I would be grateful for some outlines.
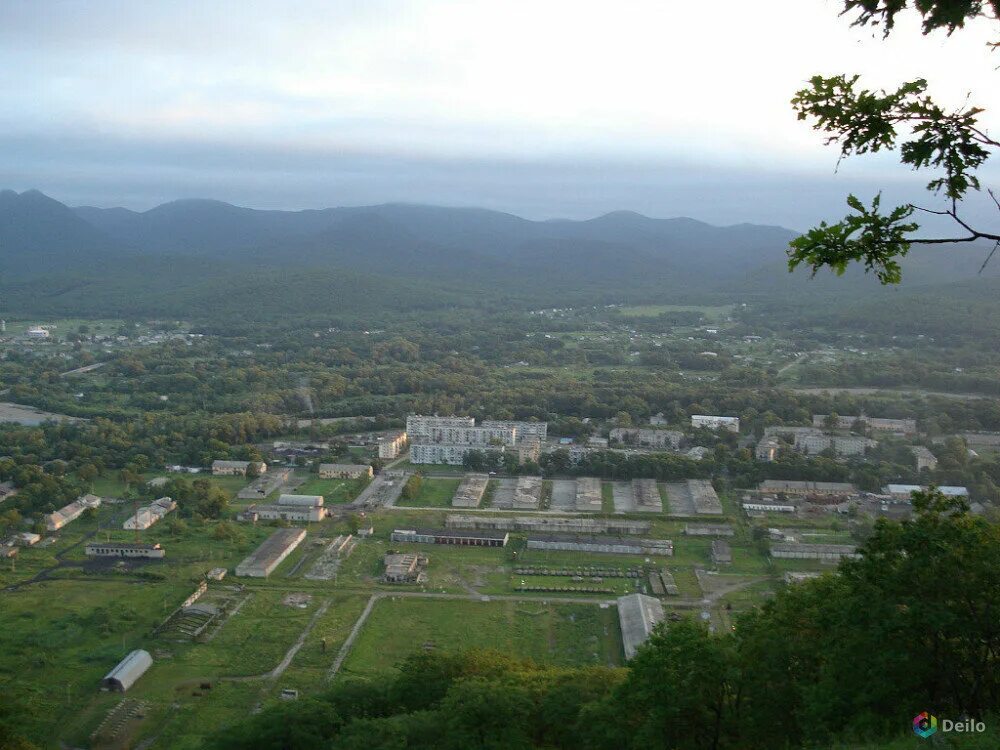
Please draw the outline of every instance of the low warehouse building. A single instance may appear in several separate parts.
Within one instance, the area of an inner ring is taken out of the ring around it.
[[[664,612],[662,604],[658,599],[642,594],[633,594],[621,597],[617,601],[620,625],[624,651],[627,660],[634,657],[639,647],[648,639],[656,625],[664,619]]]
[[[692,536],[706,536],[731,537],[735,535],[735,531],[732,526],[724,525],[702,524],[686,524],[684,530],[685,535]]]
[[[772,558],[793,559],[810,559],[828,562],[835,562],[844,557],[854,558],[858,556],[855,545],[819,544],[775,543],[771,545],[770,551]]]
[[[102,499],[92,494],[87,494],[78,498],[73,502],[64,507],[59,510],[45,516],[46,529],[49,531],[55,531],[60,529],[67,524],[78,518],[87,510],[91,508],[96,508],[101,505]]]
[[[766,480],[757,485],[760,493],[781,493],[795,495],[823,495],[846,496],[857,494],[857,490],[854,485],[849,483],[784,480]]]
[[[552,534],[548,535],[528,536],[527,541],[527,549],[558,551],[591,552],[613,554],[673,556],[673,546],[670,540],[643,539],[622,537]]]
[[[299,545],[306,536],[306,530],[295,528],[277,530],[269,537],[250,555],[239,564],[235,571],[237,576],[266,578]]]
[[[318,495],[281,494],[278,499],[277,504],[284,506],[317,507],[324,505],[324,496]]]
[[[246,522],[255,523],[260,520],[278,520],[304,522],[319,522],[325,517],[325,509],[321,506],[271,505],[251,505],[244,511],[238,514],[237,520]]]
[[[325,463],[319,465],[319,478],[328,479],[336,478],[347,479],[371,478],[373,475],[373,469],[370,465],[364,464],[341,464]]]
[[[508,532],[486,532],[451,530],[440,530],[420,529],[416,530],[396,529],[390,535],[391,541],[424,543],[433,544],[447,544],[456,546],[505,547],[509,540]]]
[[[450,529],[470,529],[533,532],[559,532],[589,534],[605,534],[609,533],[630,534],[638,534],[650,532],[651,522],[620,519],[566,517],[540,517],[522,516],[506,517],[451,514],[446,517],[445,526]]]
[[[90,557],[108,557],[131,558],[161,559],[165,557],[165,551],[159,543],[152,544],[106,542],[90,542],[85,545],[85,554]]]
[[[125,692],[146,672],[153,663],[152,657],[147,651],[139,649],[129,654],[112,670],[101,681],[102,690]]]

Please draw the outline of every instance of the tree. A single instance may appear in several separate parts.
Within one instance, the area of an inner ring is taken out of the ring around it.
[[[983,109],[969,104],[950,110],[936,103],[927,92],[928,83],[922,77],[902,84],[893,91],[864,89],[858,75],[841,75],[830,77],[816,76],[791,100],[800,120],[812,120],[814,129],[827,133],[827,144],[838,144],[842,157],[898,149],[901,162],[915,170],[935,170],[938,174],[926,185],[929,191],[945,200],[936,208],[906,205],[883,210],[879,194],[867,205],[851,194],[846,201],[853,212],[834,224],[824,222],[792,241],[789,253],[789,270],[805,264],[814,274],[825,266],[842,275],[850,264],[860,262],[885,285],[901,281],[900,259],[906,256],[912,245],[948,245],[986,240],[996,243],[983,266],[1000,246],[1000,221],[993,227],[972,226],[959,209],[970,192],[982,188],[976,173],[995,150],[1000,149],[1000,141],[989,135],[979,123]],[[923,34],[944,29],[949,36],[972,21],[1000,19],[1000,0],[884,0],[844,0],[844,14],[857,13],[852,26],[881,26],[886,37],[893,32],[897,15],[912,6],[923,18]],[[920,226],[914,219],[916,213],[946,217],[957,227],[954,235],[937,237],[916,236]],[[1000,214],[1000,193],[988,189],[988,195]]]

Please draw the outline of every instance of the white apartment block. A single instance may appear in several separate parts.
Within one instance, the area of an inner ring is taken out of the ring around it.
[[[477,450],[477,446],[427,443],[429,444],[412,444],[410,451],[410,461],[414,464],[440,464],[461,465],[464,461],[466,454],[473,450]]]
[[[543,442],[547,439],[547,422],[520,421],[502,420],[485,420],[481,422],[481,427],[494,428],[512,428],[516,430],[516,434],[519,439],[534,437]]]
[[[619,428],[611,429],[609,436],[611,441],[623,444],[652,448],[664,448],[679,449],[683,435],[680,431],[639,428]]]
[[[431,428],[468,427],[473,427],[475,422],[473,417],[446,417],[415,415],[408,415],[407,420],[406,433],[411,441],[416,441],[422,439],[429,439]]]

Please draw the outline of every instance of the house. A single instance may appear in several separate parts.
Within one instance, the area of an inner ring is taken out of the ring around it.
[[[320,478],[327,479],[353,479],[371,478],[373,475],[373,467],[367,464],[346,464],[324,463],[319,466],[318,474]]]
[[[912,446],[910,450],[913,453],[917,469],[919,471],[926,469],[933,471],[937,468],[938,461],[934,455],[930,450],[923,446]]]

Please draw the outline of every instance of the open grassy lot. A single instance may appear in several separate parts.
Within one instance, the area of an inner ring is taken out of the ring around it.
[[[624,317],[655,317],[668,312],[700,312],[707,320],[714,321],[722,320],[732,309],[732,305],[712,306],[670,305],[639,305],[619,308],[616,312]]]
[[[411,499],[405,499],[401,496],[396,504],[405,507],[451,507],[451,501],[461,481],[460,479],[447,479],[425,478],[417,496]]]
[[[398,598],[378,601],[343,667],[342,674],[360,676],[372,675],[390,670],[408,655],[422,649],[451,650],[484,647],[552,664],[621,664],[622,658],[616,609],[585,605],[520,602],[441,601]]]
[[[335,504],[348,503],[355,499],[368,484],[370,480],[321,479],[313,475],[303,484],[295,488],[294,494],[323,495],[326,504]]]

